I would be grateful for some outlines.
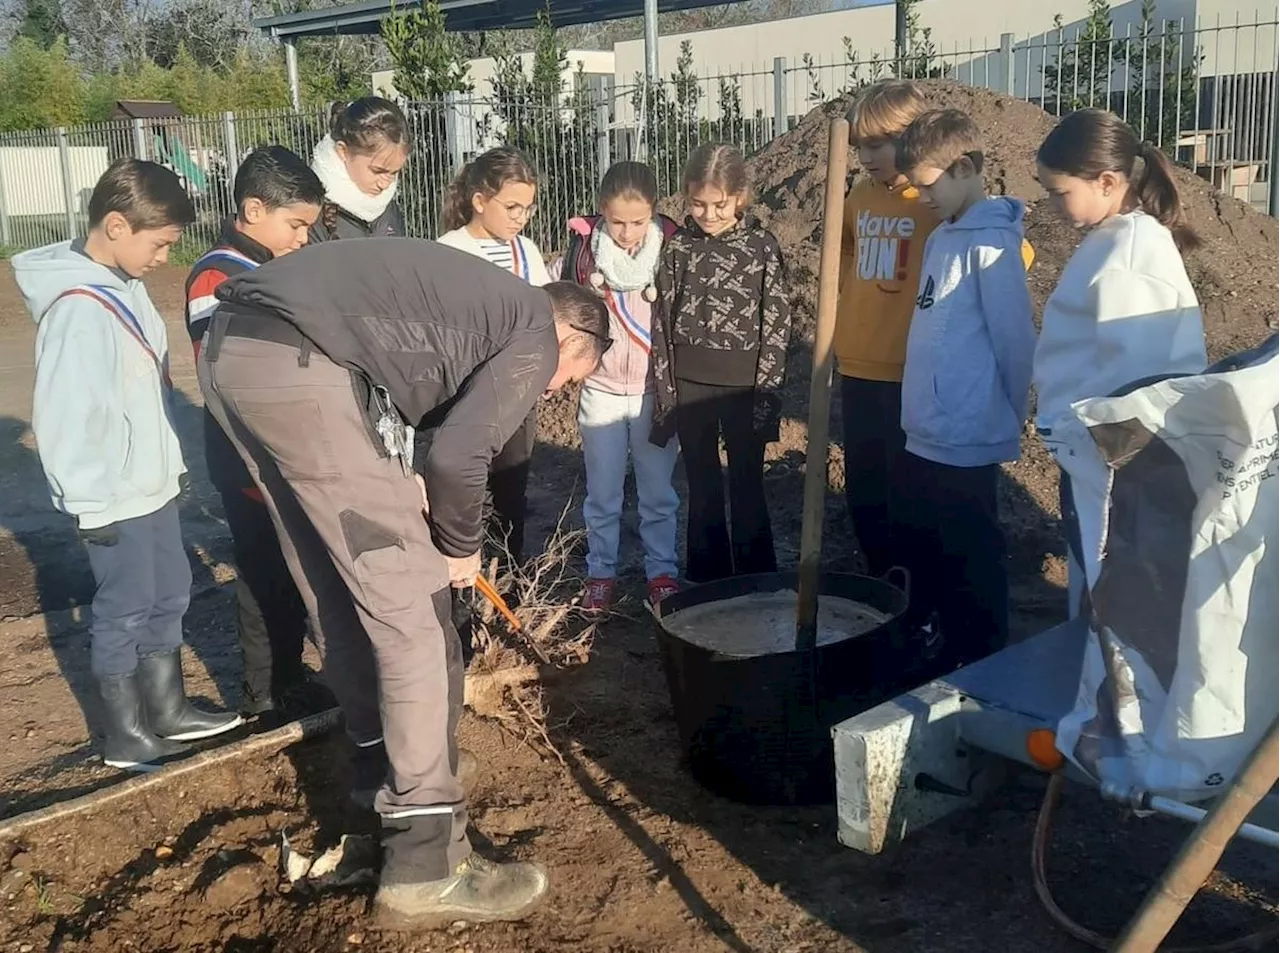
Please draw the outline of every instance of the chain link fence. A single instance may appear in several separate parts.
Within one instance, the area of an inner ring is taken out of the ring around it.
[[[708,77],[680,71],[660,83],[615,84],[609,77],[587,77],[555,102],[464,96],[406,104],[414,144],[398,188],[410,235],[432,238],[439,233],[444,191],[464,161],[492,146],[506,142],[525,150],[540,172],[539,211],[528,227],[531,237],[549,251],[562,241],[566,218],[593,209],[596,185],[611,162],[634,157],[653,164],[664,194],[676,191],[685,159],[699,142],[728,140],[751,154],[791,128],[816,104],[891,75],[946,79],[1023,98],[1058,116],[1085,106],[1110,107],[1150,141],[1227,193],[1276,215],[1277,22],[1192,28],[1175,19],[1101,36],[1062,29],[1019,40],[1011,36],[947,51],[927,46],[898,63],[889,53],[859,54],[848,41],[840,62],[776,59],[768,66]],[[198,211],[174,256],[190,261],[212,242],[224,217],[233,211],[232,185],[239,160],[257,146],[275,143],[308,157],[327,128],[326,110],[261,110],[213,117],[125,121],[0,134],[0,246],[11,251],[86,234],[88,199],[95,181],[113,159],[126,154],[163,163],[182,178]]]

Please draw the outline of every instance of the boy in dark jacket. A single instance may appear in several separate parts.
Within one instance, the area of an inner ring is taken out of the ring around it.
[[[270,514],[242,459],[207,408],[204,421],[205,456],[210,479],[220,496],[231,535],[236,564],[237,626],[244,664],[242,711],[248,715],[261,715],[274,710],[287,720],[333,705],[333,696],[316,681],[302,660],[307,610],[289,573]],[[188,329],[198,358],[203,337],[218,302],[214,291],[226,280],[306,245],[309,229],[318,219],[325,192],[320,180],[300,157],[278,145],[253,151],[239,167],[235,180],[236,214],[225,221],[217,244],[194,264],[186,284]]]

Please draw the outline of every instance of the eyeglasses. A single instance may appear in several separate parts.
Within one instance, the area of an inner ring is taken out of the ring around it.
[[[527,206],[516,203],[510,203],[502,206],[511,221],[529,220],[534,216],[538,209],[538,205],[534,203]]]
[[[614,343],[614,339],[607,334],[601,335],[590,329],[572,325],[570,325],[571,329],[579,333],[585,334],[601,342],[601,356],[608,352]]]

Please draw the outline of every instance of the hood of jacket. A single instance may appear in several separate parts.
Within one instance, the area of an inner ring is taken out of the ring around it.
[[[951,228],[960,230],[1006,229],[1013,230],[1021,235],[1026,208],[1025,204],[1016,198],[1001,196],[988,198],[975,204],[956,220],[948,224]]]
[[[15,278],[34,320],[38,325],[54,301],[69,288],[89,284],[109,287],[127,296],[137,284],[136,279],[127,279],[123,273],[94,261],[73,247],[73,242],[67,241],[20,253],[11,260]]]

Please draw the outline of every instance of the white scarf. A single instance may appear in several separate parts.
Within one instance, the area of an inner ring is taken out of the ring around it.
[[[311,166],[324,185],[327,199],[368,224],[377,220],[391,203],[397,192],[398,178],[393,180],[390,186],[377,195],[370,195],[362,191],[350,177],[331,137],[327,135],[315,146]]]
[[[631,291],[645,288],[652,284],[655,276],[662,244],[662,230],[655,220],[651,222],[647,233],[638,250],[633,254],[619,247],[608,234],[605,224],[602,220],[595,226],[592,236],[592,251],[596,269],[604,278],[610,288],[616,291]]]

